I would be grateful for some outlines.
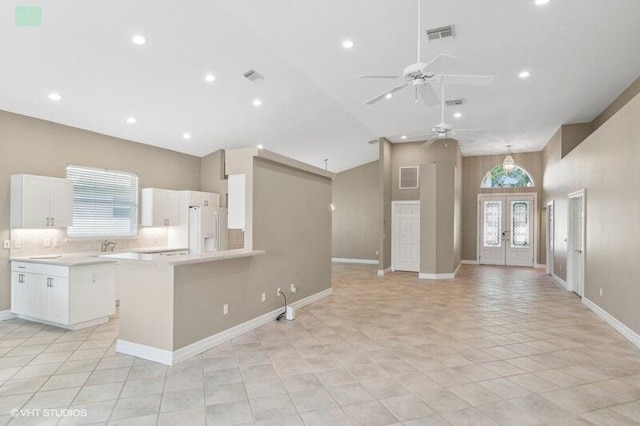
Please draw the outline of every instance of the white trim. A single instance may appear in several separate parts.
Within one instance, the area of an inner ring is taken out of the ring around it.
[[[99,318],[78,323],[72,324],[64,324],[33,317],[19,314],[15,316],[18,317],[17,318],[39,323],[53,326],[73,331],[79,330],[85,328],[103,324],[107,323],[109,320],[109,316]]]
[[[174,351],[167,350],[118,339],[116,345],[116,352],[122,353],[153,361],[167,365],[173,365],[206,351],[214,347],[231,340],[247,332],[273,321],[282,311],[282,307],[262,315],[213,335],[205,338]],[[289,304],[298,309],[320,300],[333,294],[332,288],[328,288],[298,301]]]
[[[17,317],[14,313],[9,310],[3,310],[5,311],[0,311],[0,321],[3,321],[13,319]]]
[[[461,260],[458,265],[454,271],[453,273],[454,277],[455,279],[455,277],[458,273],[458,272],[462,265],[463,264]]]
[[[385,274],[386,273],[391,271],[391,267],[386,267],[388,268],[380,269],[378,270],[377,275],[380,276],[384,276]]]
[[[534,268],[539,269],[545,269],[546,272],[547,265],[545,264],[540,264],[538,263],[534,265]]]
[[[596,304],[585,297],[582,298],[582,303],[626,338],[637,347],[640,347],[640,336],[628,327]]]
[[[337,263],[342,263],[363,264],[373,264],[377,265],[379,263],[378,260],[368,259],[362,259],[340,258],[332,258],[332,262]]]
[[[567,283],[555,274],[551,274],[552,278],[554,279],[556,283],[563,287],[564,289],[569,291],[569,289]]]
[[[545,219],[546,223],[545,222],[546,234],[545,238],[546,266],[546,272],[551,275],[554,274],[554,266],[555,244],[555,201],[551,199],[547,204]],[[553,234],[553,240],[551,237]],[[551,226],[549,226],[551,221]],[[551,211],[551,214],[548,212]]]
[[[429,273],[419,273],[419,279],[439,280],[440,279],[454,279],[456,274],[452,273],[433,274]]]
[[[461,263],[464,264],[474,265],[478,265],[478,261],[476,260],[462,260]]]

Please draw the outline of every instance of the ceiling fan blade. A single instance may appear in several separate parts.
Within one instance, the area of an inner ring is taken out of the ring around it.
[[[386,95],[395,93],[410,85],[411,85],[411,80],[400,85],[393,88],[393,89],[389,90],[374,98],[367,102],[366,105],[371,105],[379,101],[384,98],[385,98]]]
[[[430,62],[424,67],[424,71],[432,72],[435,74],[439,74],[445,69],[452,65],[458,58],[454,56],[446,54],[440,54],[434,59]]]
[[[420,149],[425,149],[431,146],[436,140],[440,139],[440,137],[439,136],[435,136],[430,139],[423,144],[421,145]]]
[[[425,105],[430,106],[439,105],[440,101],[435,91],[430,84],[426,83],[419,89],[420,96],[425,104]]]
[[[492,85],[494,80],[494,76],[472,75],[441,75],[442,82],[451,85],[465,85],[474,86],[487,87]]]
[[[359,79],[396,79],[404,77],[402,76],[380,75],[379,75],[361,75],[356,77]]]

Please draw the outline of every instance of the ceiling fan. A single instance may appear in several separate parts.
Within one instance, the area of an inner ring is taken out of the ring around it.
[[[408,136],[407,138],[412,138],[412,139],[425,136],[430,138],[419,148],[425,149],[432,145],[436,141],[441,139],[454,138],[460,141],[466,140],[471,142],[474,138],[464,134],[484,133],[489,131],[485,129],[454,129],[452,125],[445,123],[444,118],[445,109],[444,84],[441,84],[441,122],[433,126],[430,132]]]
[[[400,91],[410,86],[414,86],[414,100],[417,102],[419,95],[428,107],[438,104],[438,96],[429,83],[461,85],[484,86],[488,86],[492,84],[493,80],[493,76],[474,75],[447,75],[441,74],[442,71],[456,61],[457,57],[446,54],[441,54],[428,63],[421,62],[421,0],[418,0],[418,32],[417,55],[417,62],[404,68],[402,75],[362,75],[357,77],[361,79],[404,79],[402,83],[367,102],[366,105],[371,105],[385,98],[389,98],[395,93]]]

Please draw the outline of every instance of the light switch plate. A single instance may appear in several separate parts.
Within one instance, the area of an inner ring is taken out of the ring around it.
[[[10,249],[11,247],[11,241],[9,240],[4,240],[3,243],[3,248],[6,249]]]
[[[60,247],[60,240],[58,238],[54,238],[56,239],[53,239],[53,247]]]
[[[47,248],[51,247],[51,240],[49,239],[45,239],[44,242],[44,247]]]
[[[13,247],[16,249],[20,249],[22,246],[21,241],[20,239],[17,239],[13,240]]]

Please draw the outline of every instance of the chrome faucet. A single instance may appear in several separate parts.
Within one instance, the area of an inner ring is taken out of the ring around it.
[[[105,239],[104,241],[103,239],[101,251],[103,252],[107,252],[108,251],[113,252],[117,244],[116,242]]]

